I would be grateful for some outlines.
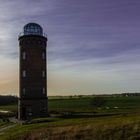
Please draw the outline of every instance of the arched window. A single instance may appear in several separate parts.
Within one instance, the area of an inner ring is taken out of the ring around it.
[[[24,96],[26,93],[26,91],[24,87],[22,91],[23,93]]]
[[[42,58],[44,61],[46,57],[45,52],[42,52]]]
[[[22,72],[22,77],[26,77],[26,71],[24,69]]]
[[[26,58],[26,52],[23,52],[22,55],[22,59],[25,60]]]
[[[43,79],[45,76],[45,71],[43,69],[42,74]]]
[[[42,89],[43,94],[45,94],[45,88]]]

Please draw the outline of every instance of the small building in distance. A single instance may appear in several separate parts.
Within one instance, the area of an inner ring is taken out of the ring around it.
[[[20,120],[24,120],[32,118],[40,117],[44,117],[48,115],[48,111],[47,88],[47,80],[46,64],[47,60],[46,57],[47,37],[43,32],[43,29],[39,24],[35,23],[28,23],[28,24],[24,26],[23,31],[19,36],[18,40],[19,40],[20,60],[19,69],[20,67],[19,81],[20,81],[19,85],[19,89],[18,110],[18,117]]]
[[[132,96],[140,96],[140,93],[122,93],[122,96],[127,96],[125,97]]]

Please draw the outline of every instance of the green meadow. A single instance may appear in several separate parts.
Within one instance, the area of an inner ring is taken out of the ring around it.
[[[102,107],[98,108],[97,107],[95,108],[91,103],[94,98],[94,97],[90,96],[92,97],[84,97],[76,98],[58,99],[50,99],[48,103],[49,111],[69,111],[86,111],[88,112],[96,110],[100,110],[104,112],[106,109],[106,112],[110,112],[109,110],[116,112],[123,110],[127,110],[129,112],[134,111],[138,109],[139,109],[140,105],[140,98],[139,96],[131,97],[103,97],[106,102],[105,103]]]
[[[95,108],[91,103],[92,99],[94,99],[94,95],[93,97],[91,96],[85,97],[87,96],[82,96],[84,97],[50,97],[48,100],[48,107],[50,112],[53,111],[86,111],[88,112],[96,110],[97,108],[97,107]],[[112,97],[114,96],[110,96],[108,97],[103,97],[106,102],[105,103],[101,108],[98,108],[100,111],[100,109],[104,112],[106,109],[108,113],[109,110],[113,111],[126,110],[128,110],[130,112],[139,109],[140,105],[140,96],[124,97],[120,96]],[[13,111],[17,111],[17,104],[13,104],[9,105],[2,105],[0,106],[0,110],[6,110]]]
[[[104,101],[100,106],[93,104],[94,98],[97,98],[93,96],[81,96],[79,97],[53,97],[49,98],[48,102],[48,106],[50,115],[50,117],[44,118],[37,118],[33,120],[27,124],[22,125],[16,124],[12,127],[2,131],[0,130],[0,140],[26,140],[24,139],[31,140],[89,140],[139,140],[140,138],[140,97],[138,96],[127,97],[119,96],[114,96],[102,97]],[[14,105],[10,105],[0,106],[0,110],[7,110],[13,112],[17,112],[17,105],[13,104]],[[0,120],[0,129],[4,126],[12,125],[11,123],[4,121],[2,117]]]

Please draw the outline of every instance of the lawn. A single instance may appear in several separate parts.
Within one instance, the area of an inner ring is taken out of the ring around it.
[[[40,138],[44,139],[49,140],[50,136],[52,140],[58,140],[62,139],[67,140],[73,139],[71,140],[87,140],[87,138],[90,140],[94,139],[99,140],[121,140],[123,136],[123,140],[128,140],[133,137],[138,138],[140,138],[139,134],[140,130],[140,114],[128,114],[126,115],[121,115],[115,116],[103,117],[83,118],[66,119],[56,118],[52,118],[52,120],[44,123],[31,124],[25,125],[18,125],[15,127],[6,131],[5,131],[4,135],[1,135],[0,140],[6,140],[31,139],[31,140]]]
[[[92,139],[101,140],[133,140],[140,139],[140,97],[104,97],[105,103],[102,107],[94,107],[91,103],[94,97],[90,96],[86,97],[80,97],[76,98],[74,97],[69,97],[49,98],[48,103],[49,112],[53,114],[54,112],[57,113],[62,114],[62,112],[71,112],[75,115],[73,117],[69,116],[67,118],[63,116],[64,115],[55,117],[45,118],[43,123],[36,123],[24,125],[16,125],[14,128],[3,131],[5,133],[0,136],[0,140],[9,139],[7,140],[29,139],[33,140],[34,139],[39,139],[51,140],[49,139],[58,140],[62,139],[67,140],[88,140]],[[6,106],[0,106],[0,110],[6,110],[13,111],[17,110],[17,105],[8,105]],[[43,120],[41,117],[34,120]],[[4,121],[0,121],[0,125],[1,125]],[[80,115],[77,118],[76,115]]]
[[[140,97],[104,97],[105,102],[104,106],[97,108],[96,108],[92,105],[91,104],[91,100],[95,97],[87,97],[89,98],[82,97],[84,98],[79,98],[61,99],[50,99],[48,103],[49,112],[50,111],[65,111],[82,112],[89,112],[106,113],[114,113],[123,112],[123,113],[127,112],[131,112],[140,111]]]
[[[84,97],[61,97],[57,96],[59,97],[53,97],[49,98],[48,102],[48,106],[49,112],[61,112],[65,111],[80,112],[89,112],[106,113],[113,113],[124,112],[122,113],[129,112],[135,112],[140,111],[140,98],[139,96],[131,97],[113,97],[113,96],[108,97],[104,97],[105,101],[106,101],[104,105],[101,107],[96,108],[92,105],[91,104],[91,100],[95,97],[90,96]],[[0,106],[0,110],[6,110],[16,112],[17,110],[17,104],[14,104],[10,105],[6,105]]]

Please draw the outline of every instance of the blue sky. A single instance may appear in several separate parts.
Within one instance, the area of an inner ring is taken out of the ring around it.
[[[1,0],[0,3],[0,74],[0,94],[13,94],[18,95],[18,74],[19,62],[18,58],[19,54],[18,41],[18,35],[22,30],[23,26],[29,22],[37,22],[43,27],[44,31],[48,36],[48,95],[63,95],[86,94],[104,94],[111,93],[134,92],[140,92],[140,73],[139,75],[140,67],[140,14],[140,1],[136,0],[114,0],[116,1],[108,0],[34,0]]]

